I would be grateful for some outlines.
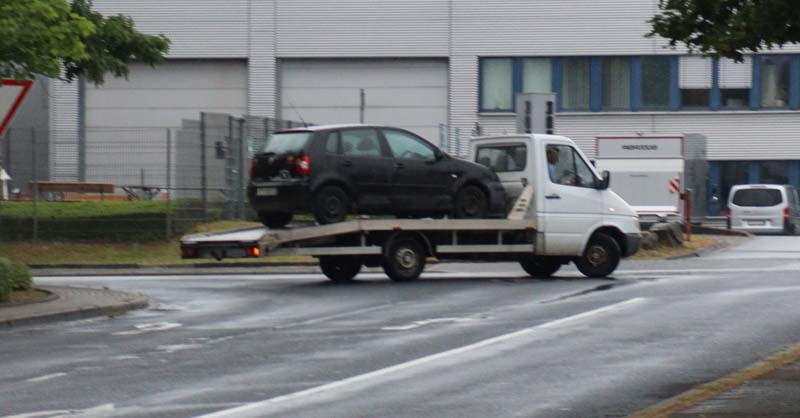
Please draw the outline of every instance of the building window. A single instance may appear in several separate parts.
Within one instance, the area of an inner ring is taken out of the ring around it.
[[[727,204],[729,193],[732,186],[740,184],[748,184],[749,177],[748,173],[749,165],[748,161],[720,161],[720,188],[719,192],[721,207],[725,207]],[[713,189],[712,193],[716,192]]]
[[[710,58],[695,56],[681,56],[679,60],[680,70],[679,86],[682,107],[688,109],[708,109],[710,106],[710,95],[712,83],[711,77],[712,71],[712,61]]]
[[[562,61],[563,73],[562,72],[561,101],[561,106],[563,110],[590,110],[590,97],[591,91],[590,84],[591,60],[588,58],[567,58]]]
[[[510,58],[491,58],[481,60],[481,105],[480,107],[482,111],[512,111],[513,89],[513,60]]]
[[[783,108],[788,106],[789,102],[790,80],[790,56],[761,56],[761,107],[768,108]]]
[[[719,61],[719,84],[721,105],[723,109],[744,109],[749,107],[750,88],[752,81],[752,57],[744,57],[744,61],[740,63],[727,59],[723,59]]]
[[[776,184],[789,184],[788,172],[789,170],[789,161],[760,161],[760,176],[759,183]]]
[[[522,60],[522,74],[523,84],[522,88],[524,93],[550,93],[552,90],[552,68],[551,59],[527,58]]]
[[[661,109],[665,109],[669,107],[670,99],[670,76],[671,78],[670,63],[671,57],[663,56],[650,56],[641,58],[641,107],[646,110]]]
[[[629,110],[631,107],[631,74],[630,59],[626,58],[604,58],[602,62],[602,110]]]

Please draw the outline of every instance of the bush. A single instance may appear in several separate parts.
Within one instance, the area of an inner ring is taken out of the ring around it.
[[[0,258],[0,301],[6,300],[12,291],[25,290],[31,289],[33,283],[31,274],[29,270],[26,266],[12,262],[6,259]]]

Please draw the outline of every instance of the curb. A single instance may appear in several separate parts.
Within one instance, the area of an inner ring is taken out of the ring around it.
[[[776,371],[787,365],[800,361],[800,345],[796,345],[759,361],[747,367],[731,373],[711,382],[699,385],[692,389],[642,410],[630,414],[627,418],[665,418],[700,404],[746,383]]]
[[[78,307],[74,308],[66,308],[62,311],[9,319],[0,319],[0,327],[12,327],[46,323],[60,321],[76,320],[102,316],[114,316],[122,314],[135,309],[141,309],[149,306],[149,301],[145,296],[137,294],[115,291],[115,293],[128,295],[133,299],[127,302],[102,305]],[[51,292],[45,289],[39,289],[49,292],[55,296],[53,299],[47,298],[38,301],[15,305],[12,307],[50,302],[61,299],[56,292]]]

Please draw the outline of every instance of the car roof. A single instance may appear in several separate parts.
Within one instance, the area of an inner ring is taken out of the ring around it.
[[[784,189],[789,188],[794,186],[783,184],[741,184],[732,186],[731,190],[754,189]]]
[[[275,133],[284,132],[315,132],[338,129],[357,128],[379,128],[402,129],[402,128],[388,126],[354,123],[348,124],[339,124],[317,125],[313,125],[304,127],[300,127],[282,130]]]

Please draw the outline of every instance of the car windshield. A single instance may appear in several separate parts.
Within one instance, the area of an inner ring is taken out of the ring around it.
[[[738,206],[751,207],[768,207],[777,205],[782,202],[782,197],[779,189],[743,189],[735,192],[732,203]]]
[[[298,153],[303,149],[311,136],[311,132],[287,132],[285,133],[278,133],[272,136],[265,144],[262,153],[273,153],[277,154]]]

